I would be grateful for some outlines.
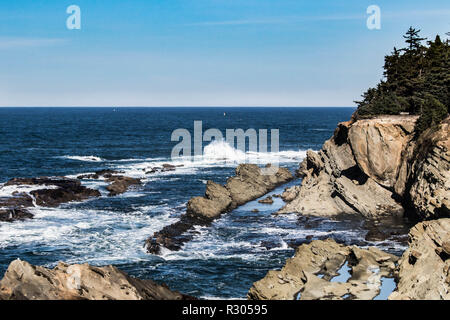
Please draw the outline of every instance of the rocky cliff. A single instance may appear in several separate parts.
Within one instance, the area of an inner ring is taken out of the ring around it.
[[[396,272],[396,276],[398,283],[396,290],[388,298],[392,300],[408,300],[412,299],[433,300],[450,300],[450,219],[444,218],[436,220],[423,222],[419,223],[410,230],[409,237],[409,247],[403,254]]]
[[[380,116],[376,118],[340,123],[331,139],[326,141],[319,152],[307,151],[307,157],[300,166],[298,173],[303,178],[300,186],[294,186],[286,192],[290,202],[277,213],[297,212],[306,215],[329,216],[341,214],[360,214],[371,219],[386,215],[407,215],[414,218],[427,219],[450,216],[450,118],[445,119],[438,130],[428,130],[417,139],[414,129],[417,116]]]
[[[412,228],[409,234],[409,247],[400,258],[382,251],[374,247],[363,249],[356,246],[347,246],[336,243],[333,239],[323,240],[316,240],[298,247],[293,257],[288,259],[284,267],[279,271],[272,270],[262,279],[254,283],[248,293],[248,298],[258,300],[316,300],[331,299],[335,300],[356,299],[370,300],[379,297],[386,279],[395,279],[395,284],[384,288],[384,299],[397,300],[450,300],[450,219],[443,218],[437,220],[422,222]]]
[[[131,277],[122,271],[112,266],[94,267],[87,264],[79,265],[68,265],[60,262],[53,270],[42,267],[31,265],[25,261],[15,260],[10,265],[3,278],[0,282],[0,300],[125,300],[170,300],[193,299],[191,297],[172,291],[164,285],[160,285],[150,280],[143,280]]]

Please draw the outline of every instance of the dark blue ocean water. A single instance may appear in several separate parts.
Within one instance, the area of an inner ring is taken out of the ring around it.
[[[177,171],[146,175],[143,169],[171,162],[170,153],[177,142],[171,142],[171,131],[183,127],[193,133],[194,120],[203,120],[203,129],[218,128],[225,134],[225,129],[280,129],[280,151],[277,155],[283,165],[295,170],[308,149],[318,150],[332,134],[338,122],[349,120],[354,108],[0,108],[0,184],[14,177],[53,176],[73,176],[107,168],[121,169],[127,175],[143,178],[144,186],[116,197],[107,197],[103,181],[89,180],[86,185],[100,190],[105,196],[81,203],[66,204],[58,208],[32,208],[35,219],[23,222],[0,223],[0,270],[2,274],[13,259],[20,258],[34,264],[52,267],[59,261],[99,265],[112,264],[135,276],[167,283],[171,288],[199,297],[244,298],[253,282],[263,277],[268,270],[281,267],[294,250],[288,245],[303,242],[309,234],[315,238],[331,237],[350,243],[362,243],[366,232],[361,222],[306,219],[292,215],[276,217],[271,214],[284,204],[278,198],[272,206],[251,202],[225,215],[210,226],[198,228],[196,236],[178,252],[165,251],[161,256],[148,255],[143,247],[145,239],[166,225],[176,221],[185,210],[185,204],[191,197],[204,194],[207,179],[222,183],[232,175],[237,164],[243,161],[242,154],[223,143],[205,144],[206,159],[194,162],[186,160]],[[402,250],[392,242],[376,244],[391,250]],[[257,158],[267,162],[273,161],[273,155],[259,154]],[[0,195],[15,191],[7,188],[0,188]],[[223,161],[224,149],[229,160]],[[254,208],[260,209],[260,213],[251,213]],[[281,193],[285,186],[273,192]]]

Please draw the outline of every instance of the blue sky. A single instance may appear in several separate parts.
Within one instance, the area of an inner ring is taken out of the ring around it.
[[[382,73],[383,57],[395,46],[402,47],[402,35],[410,25],[420,28],[424,36],[430,37],[450,31],[450,0],[406,1],[378,0],[314,1],[292,0],[132,0],[128,1],[106,0],[17,0],[11,1],[1,0],[0,5],[0,106],[351,106],[366,88],[377,83]],[[81,30],[67,30],[66,25],[66,7],[74,4],[81,8]],[[369,30],[366,26],[368,5],[378,5],[381,9],[381,30]]]

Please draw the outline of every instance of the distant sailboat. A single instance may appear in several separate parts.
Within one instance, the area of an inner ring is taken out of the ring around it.
[[[224,111],[224,116],[226,116],[226,113]]]

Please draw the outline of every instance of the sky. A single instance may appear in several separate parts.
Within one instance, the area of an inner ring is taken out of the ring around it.
[[[420,29],[423,35],[431,39],[438,33],[445,39],[445,33],[450,31],[450,1],[446,0],[347,0],[343,1],[329,0],[307,1],[299,0],[83,0],[0,0],[0,106],[353,106],[367,88],[374,85],[381,79],[384,55],[390,53],[393,47],[403,47],[403,35],[410,25]],[[381,29],[371,30],[367,26],[367,8],[371,5],[378,5],[381,11]],[[67,29],[66,22],[70,15],[66,11],[70,5],[77,5],[81,11],[81,29]]]

